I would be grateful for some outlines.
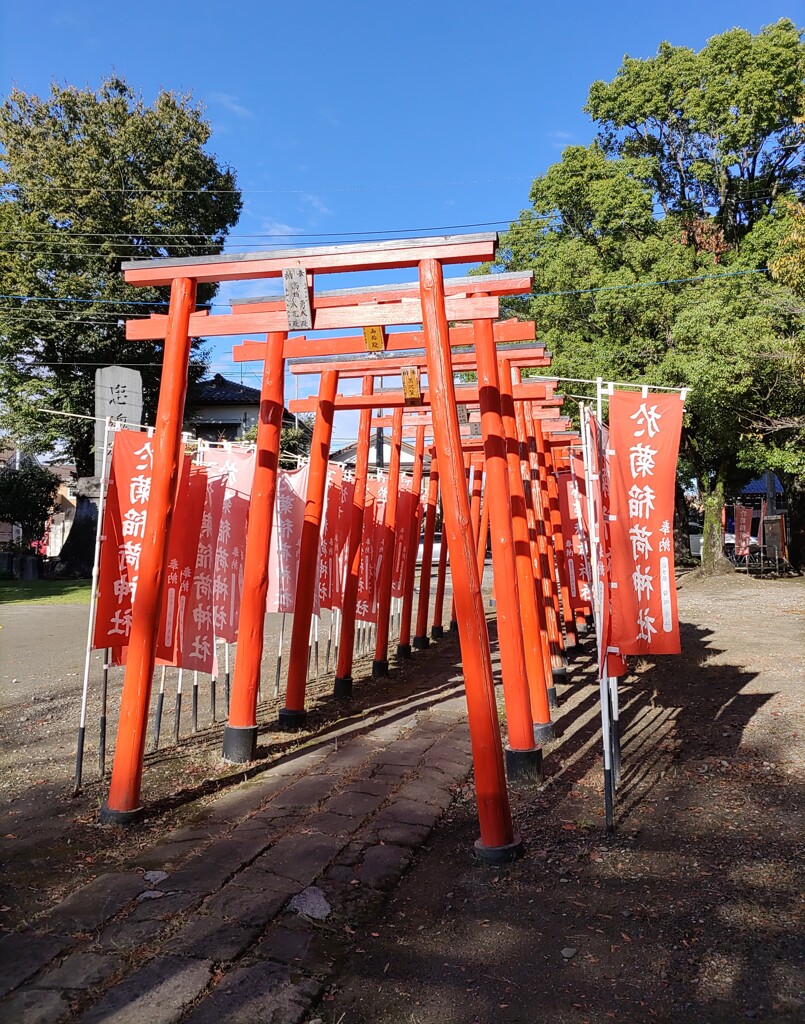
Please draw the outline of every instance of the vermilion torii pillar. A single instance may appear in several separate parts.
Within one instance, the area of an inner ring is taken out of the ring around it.
[[[263,375],[257,436],[255,469],[249,508],[249,526],[244,557],[244,573],[239,624],[239,641],[231,692],[229,720],[224,731],[222,754],[224,758],[238,764],[254,760],[257,740],[256,712],[260,678],[268,584],[268,567],[284,404],[284,367],[283,348],[288,334],[277,333],[268,336]]]
[[[353,687],[352,668],[355,638],[355,610],[359,586],[361,542],[366,500],[372,410],[368,408],[361,411],[359,420],[352,516],[348,546],[347,571],[342,602],[341,630],[334,684],[334,697],[351,697]],[[367,395],[373,392],[373,377],[368,375],[363,378],[362,394]]]
[[[338,370],[326,370],[321,377],[318,399],[319,410],[315,421],[310,451],[308,484],[301,541],[292,633],[288,664],[285,705],[279,712],[278,723],[281,728],[293,730],[301,728],[306,720],[305,697],[307,670],[307,656],[318,569],[318,557],[321,525],[324,503],[338,374]]]
[[[182,430],[190,351],[189,323],[195,306],[196,282],[178,274],[172,282],[169,311],[166,320],[162,379],[152,444],[153,460],[148,513],[144,529],[136,600],[133,604],[127,661],[121,698],[118,734],[109,792],[100,814],[101,822],[128,825],[137,815],[140,805],[143,760],[156,647],[161,586],[166,566],[168,534],[174,510],[184,449]]]
[[[522,841],[514,833],[506,785],[486,622],[475,555],[469,530],[469,507],[462,466],[457,457],[461,444],[452,371],[441,263],[434,259],[420,261],[419,271],[424,331],[427,339],[428,379],[434,398],[432,408],[435,446],[445,461],[440,460],[443,489],[445,531],[451,552],[452,574],[457,605],[473,756],[481,838],[475,844],[477,856],[492,862],[512,860],[522,852]]]
[[[420,587],[413,647],[420,650],[428,647],[430,642],[427,634],[433,549],[439,489],[438,463],[433,450],[431,457],[423,539],[423,553],[420,574]]]
[[[420,522],[418,511],[421,497],[424,452],[425,426],[420,424],[416,429],[414,462],[411,489],[413,496],[413,514],[407,527],[408,535],[407,556],[403,576],[403,591],[397,652],[398,659],[411,658],[411,628],[415,571],[419,537],[417,527]]]
[[[394,550],[399,488],[403,409],[399,406],[394,412],[391,439],[391,449],[387,479],[387,494],[384,512],[384,527],[383,550],[380,578],[377,582],[378,596],[375,655],[372,666],[372,676],[376,678],[387,676],[389,668],[388,655],[389,629],[393,575]]]

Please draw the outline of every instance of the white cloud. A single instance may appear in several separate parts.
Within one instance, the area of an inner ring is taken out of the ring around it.
[[[313,208],[314,210],[323,215],[333,215],[333,211],[327,207],[325,203],[320,197],[313,194],[306,193],[301,196],[301,200]]]
[[[215,92],[210,95],[210,102],[223,108],[241,119],[252,119],[255,115],[252,110],[238,102],[238,97],[228,94]]]
[[[301,228],[271,219],[261,221],[261,228],[264,233],[268,235],[289,236],[301,233]]]

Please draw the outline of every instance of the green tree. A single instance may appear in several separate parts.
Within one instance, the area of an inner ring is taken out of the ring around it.
[[[35,459],[24,456],[18,466],[8,463],[0,471],[0,521],[19,525],[21,532],[21,550],[26,550],[43,536],[48,517],[52,511],[60,481],[58,476],[37,463]]]
[[[685,471],[698,479],[706,506],[704,567],[713,570],[721,554],[720,525],[724,494],[764,468],[778,468],[791,488],[804,473],[797,425],[805,410],[802,381],[803,333],[802,304],[785,283],[771,280],[766,270],[792,223],[785,202],[805,184],[801,155],[805,132],[797,117],[805,108],[805,48],[793,23],[784,20],[753,35],[737,29],[711,39],[699,54],[663,43],[656,57],[642,62],[627,57],[613,82],[593,84],[587,107],[602,128],[594,145],[570,147],[531,187],[530,204],[502,239],[496,266],[502,270],[533,269],[533,295],[509,302],[509,311],[536,321],[538,335],[552,353],[554,371],[560,376],[690,387],[682,448]]]
[[[285,427],[281,429],[280,438],[279,465],[285,469],[296,468],[299,456],[307,456],[309,452],[312,438],[313,417],[301,416],[299,419],[300,427]],[[257,438],[257,426],[256,424],[243,433],[242,441],[255,442]]]
[[[133,288],[125,284],[120,270],[123,260],[220,253],[228,231],[236,222],[242,205],[234,174],[205,149],[211,132],[200,107],[188,97],[162,91],[150,106],[123,81],[113,76],[96,91],[53,85],[46,99],[13,90],[0,109],[0,292],[6,297],[0,300],[0,426],[31,450],[42,451],[62,442],[79,475],[92,475],[93,429],[87,420],[44,417],[36,411],[42,406],[81,414],[93,414],[95,368],[115,363],[134,367],[143,374],[144,417],[154,421],[163,343],[125,343],[123,319],[166,310],[167,288]],[[204,373],[204,353],[195,341],[190,376],[191,386]],[[197,299],[202,304],[211,301],[216,286],[200,285]]]

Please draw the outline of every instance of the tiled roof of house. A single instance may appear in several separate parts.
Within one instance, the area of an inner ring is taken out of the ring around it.
[[[212,380],[200,381],[197,387],[197,404],[207,405],[248,404],[257,404],[260,400],[260,390],[228,380],[220,374],[215,374]]]

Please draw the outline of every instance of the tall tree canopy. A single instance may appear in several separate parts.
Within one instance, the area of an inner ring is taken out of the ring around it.
[[[557,375],[691,387],[682,450],[686,471],[697,478],[709,504],[710,555],[720,549],[720,506],[725,488],[765,469],[776,469],[793,492],[805,485],[805,348],[803,306],[781,272],[777,281],[767,273],[770,261],[801,250],[801,226],[794,200],[805,187],[802,153],[805,148],[805,47],[794,24],[784,19],[754,35],[737,28],[714,38],[698,53],[663,43],[654,59],[626,59],[612,83],[595,82],[586,108],[601,125],[597,140],[589,147],[573,146],[531,186],[530,205],[504,235],[496,266],[503,270],[533,269],[535,283],[531,297],[510,301],[511,311],[536,321],[538,333],[553,354]],[[784,271],[796,266],[796,256],[782,262]]]
[[[44,451],[64,439],[80,476],[92,474],[93,428],[87,420],[43,418],[36,409],[47,407],[83,414],[94,413],[94,378],[96,367],[118,363],[134,367],[143,374],[144,415],[154,417],[163,344],[125,343],[123,318],[165,311],[167,289],[129,288],[122,279],[121,264],[125,259],[218,254],[240,213],[241,201],[234,173],[205,149],[211,132],[200,107],[188,97],[162,91],[150,107],[123,80],[110,77],[97,92],[54,85],[45,99],[14,90],[0,109],[0,294],[0,426],[30,450]],[[190,383],[204,372],[204,360],[196,342]],[[201,285],[198,302],[210,301],[216,286]]]

